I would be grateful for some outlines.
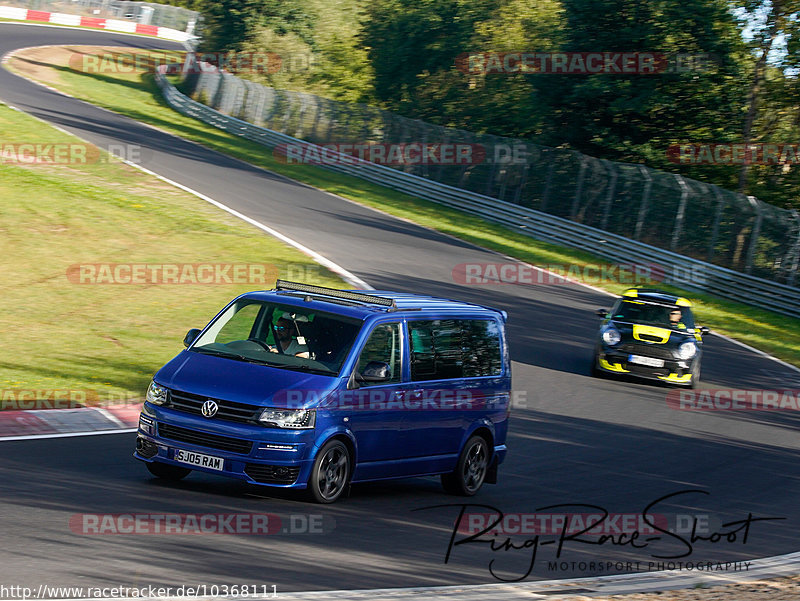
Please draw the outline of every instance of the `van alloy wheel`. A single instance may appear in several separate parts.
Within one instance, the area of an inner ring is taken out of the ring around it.
[[[341,441],[334,440],[327,443],[320,451],[314,463],[308,485],[308,489],[314,500],[320,503],[331,503],[337,500],[347,487],[350,469],[350,460],[349,453],[346,447]]]
[[[446,492],[462,496],[472,496],[480,489],[486,477],[489,464],[489,448],[485,439],[476,435],[469,439],[462,450],[456,469],[451,473],[442,475],[441,480]]]

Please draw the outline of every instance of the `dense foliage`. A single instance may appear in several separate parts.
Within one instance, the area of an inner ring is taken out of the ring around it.
[[[244,75],[274,87],[306,91],[335,99],[373,104],[410,117],[484,133],[526,138],[541,144],[576,149],[596,157],[645,164],[723,186],[781,206],[800,208],[800,161],[766,165],[676,163],[675,144],[792,144],[800,142],[800,18],[800,0],[697,0],[688,4],[683,0],[429,0],[307,0],[301,3],[291,0],[180,0],[173,2],[205,13],[204,50],[273,52],[285,57],[280,72]],[[466,70],[459,56],[480,53],[656,53],[670,58],[672,68],[650,74],[630,73],[562,74]],[[704,56],[702,64],[680,59]]]

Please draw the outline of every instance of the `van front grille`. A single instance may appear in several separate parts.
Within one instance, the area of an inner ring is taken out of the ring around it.
[[[243,440],[189,429],[165,423],[158,423],[158,432],[161,437],[172,440],[215,449],[246,455],[250,454],[252,447],[252,441]]]

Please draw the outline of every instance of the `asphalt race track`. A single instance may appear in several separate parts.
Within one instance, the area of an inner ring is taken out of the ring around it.
[[[797,551],[800,525],[797,415],[786,412],[694,412],[672,410],[666,403],[667,388],[652,384],[593,379],[588,375],[597,308],[609,306],[609,298],[586,288],[569,285],[463,287],[453,281],[452,268],[461,263],[502,261],[498,255],[329,195],[42,88],[0,69],[0,99],[105,148],[112,143],[139,144],[147,149],[145,167],[211,197],[279,231],[338,263],[376,288],[430,293],[488,304],[508,311],[514,382],[522,402],[514,409],[508,456],[497,486],[486,486],[470,501],[513,514],[559,504],[591,504],[615,513],[640,514],[652,501],[683,490],[703,491],[678,496],[651,509],[673,527],[686,523],[675,514],[702,516],[705,535],[737,529],[723,524],[753,517],[780,517],[784,520],[752,522],[745,542],[741,530],[734,541],[696,541],[689,555],[671,561],[737,561]],[[443,493],[437,479],[418,479],[355,487],[352,496],[333,506],[314,506],[290,496],[196,473],[177,485],[158,482],[131,456],[135,434],[4,442],[0,469],[0,583],[10,585],[113,586],[275,584],[280,591],[422,586],[497,582],[488,567],[505,580],[523,577],[531,561],[532,548],[493,551],[487,543],[454,546],[448,565],[443,562],[459,507],[419,508],[462,502]],[[266,512],[280,516],[282,532],[269,536],[211,535],[88,535],[75,528],[75,514],[243,513]],[[556,544],[541,544],[528,579],[565,578],[647,568],[690,550],[675,537],[662,533],[659,540],[629,544],[565,542],[555,567]],[[718,337],[706,338],[703,386],[749,388],[800,388],[800,374]],[[104,33],[0,23],[0,55],[21,47],[55,44],[81,44],[171,48],[169,42]],[[565,507],[538,513],[589,513],[593,508]],[[534,536],[515,536],[517,546]],[[316,532],[302,533],[310,519]],[[540,544],[557,536],[542,534]]]

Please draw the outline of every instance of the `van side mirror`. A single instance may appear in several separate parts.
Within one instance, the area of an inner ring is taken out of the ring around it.
[[[360,380],[367,382],[384,382],[391,379],[391,368],[387,363],[376,361],[370,361],[367,364],[358,375]]]
[[[597,317],[604,318],[608,317],[609,311],[606,309],[597,309],[595,313],[596,313]]]
[[[188,331],[184,338],[183,342],[184,346],[188,348],[197,338],[201,332],[201,329],[193,328]]]
[[[709,328],[705,326],[702,326],[699,328],[701,335],[705,336],[710,334],[710,330]]]

